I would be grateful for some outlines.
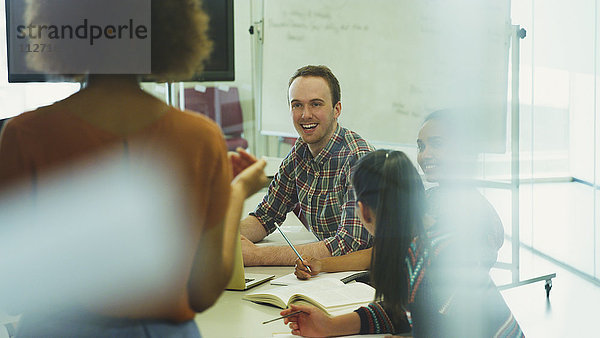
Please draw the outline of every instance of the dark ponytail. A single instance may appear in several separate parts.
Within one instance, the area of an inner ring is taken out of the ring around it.
[[[408,302],[409,279],[405,259],[410,245],[414,237],[423,235],[423,212],[424,190],[420,176],[411,162],[403,152],[395,151],[378,150],[362,157],[354,168],[353,183],[357,199],[375,211],[376,217],[376,225],[374,245],[371,264],[371,279],[376,289],[376,299],[385,301],[385,305],[394,318],[400,318]]]

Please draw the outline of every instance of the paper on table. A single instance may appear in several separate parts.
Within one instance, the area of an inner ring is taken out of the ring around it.
[[[361,271],[348,271],[329,273],[323,272],[316,275],[307,280],[301,280],[296,277],[293,273],[288,274],[272,280],[270,282],[271,285],[280,285],[285,286],[292,285],[296,285],[308,283],[315,280],[326,278],[332,278],[336,279],[341,280],[347,277],[359,274],[363,274],[366,270]]]

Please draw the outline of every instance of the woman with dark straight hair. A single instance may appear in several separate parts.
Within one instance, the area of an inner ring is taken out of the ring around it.
[[[405,313],[409,305],[410,274],[405,259],[415,238],[424,239],[422,222],[423,216],[424,188],[418,172],[406,155],[399,151],[378,150],[362,157],[354,167],[352,181],[355,190],[360,219],[369,232],[375,235],[375,239],[371,267],[372,271],[371,279],[376,288],[376,296],[377,301],[350,314],[330,318],[315,308],[294,305],[281,313],[285,314],[301,309],[304,313],[286,319],[292,329],[293,334],[321,336],[352,334],[367,332],[363,326],[368,320],[368,313],[384,316],[388,321],[382,321],[382,332],[393,332],[395,327],[402,327],[404,332],[409,330]]]
[[[354,170],[353,183],[359,207],[366,226],[370,232],[375,234],[371,267],[371,279],[376,288],[376,299],[385,300],[394,318],[402,314],[408,302],[408,293],[398,290],[408,290],[408,272],[404,263],[404,258],[407,254],[410,245],[414,238],[423,236],[423,227],[422,223],[423,215],[424,191],[423,184],[416,169],[406,155],[399,151],[378,150],[357,163]],[[377,220],[377,227],[373,226]]]

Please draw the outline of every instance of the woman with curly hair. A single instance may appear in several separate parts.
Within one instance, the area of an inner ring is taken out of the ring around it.
[[[95,158],[108,150],[134,163],[151,164],[154,157],[164,150],[174,161],[173,167],[179,176],[186,202],[182,207],[191,221],[186,225],[187,239],[179,245],[181,259],[168,270],[169,280],[163,288],[142,300],[119,299],[101,304],[87,303],[83,297],[78,306],[67,311],[36,313],[35,308],[25,311],[19,323],[18,336],[156,336],[200,336],[193,319],[195,315],[211,306],[220,295],[231,276],[235,244],[243,200],[266,184],[263,160],[258,161],[246,153],[235,156],[234,168],[243,169],[232,182],[232,169],[222,133],[216,124],[199,114],[178,110],[140,89],[140,74],[78,74],[86,79],[83,89],[62,101],[21,114],[7,122],[0,137],[0,191],[16,185],[25,186],[35,197],[37,185],[45,175],[83,159]],[[206,34],[208,20],[199,0],[151,0],[151,73],[143,76],[158,81],[184,81],[200,71],[213,45]],[[43,22],[51,15],[68,15],[56,8],[56,2],[30,2],[27,14],[34,22]],[[44,71],[60,69],[62,60],[52,59],[52,55],[37,56],[29,60],[34,69]],[[139,280],[140,286],[147,281]]]

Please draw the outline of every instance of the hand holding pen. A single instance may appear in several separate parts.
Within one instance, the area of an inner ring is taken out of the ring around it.
[[[322,267],[321,260],[310,256],[304,256],[303,260],[297,259],[295,262],[295,269],[294,273],[298,279],[304,280],[309,279],[313,276],[317,275],[322,271]]]
[[[335,318],[341,318],[339,317],[331,317],[321,310],[312,306],[291,304],[290,307],[280,312],[280,315],[284,316],[291,315],[283,319],[285,324],[287,324],[292,330],[293,335],[316,337],[320,337],[331,336],[338,332],[345,334],[352,334],[354,328],[346,326],[340,330],[334,328],[336,324]],[[360,328],[358,328],[357,333]]]

